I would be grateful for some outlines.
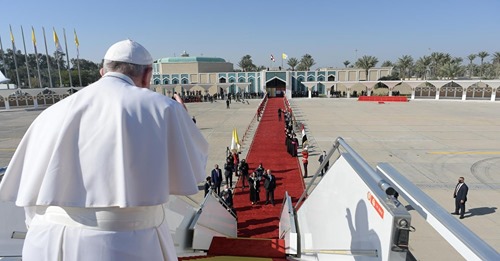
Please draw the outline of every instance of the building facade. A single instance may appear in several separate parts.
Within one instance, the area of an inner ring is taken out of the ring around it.
[[[290,98],[295,97],[303,97],[341,95],[336,84],[340,81],[375,81],[384,76],[392,74],[392,68],[373,68],[368,71],[368,76],[365,70],[352,68],[325,68],[314,71],[290,71],[273,68],[258,72],[235,72],[232,65],[221,58],[213,57],[191,57],[185,53],[180,57],[172,57],[159,59],[154,61],[152,83],[158,91],[166,95],[175,93],[196,92],[213,95],[217,93],[225,94],[250,93],[268,93],[271,97],[286,95]]]

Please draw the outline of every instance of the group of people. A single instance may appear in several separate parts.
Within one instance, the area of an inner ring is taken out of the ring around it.
[[[252,205],[258,204],[260,201],[260,190],[262,180],[263,182],[263,186],[265,190],[266,196],[265,205],[271,203],[274,207],[275,203],[274,196],[274,191],[276,187],[276,177],[272,173],[271,169],[265,170],[261,162],[259,165],[251,175],[248,179],[248,181],[250,188],[250,200]]]
[[[224,165],[224,173],[216,163],[211,173],[211,175],[206,177],[206,181],[204,186],[205,192],[205,196],[209,193],[210,189],[222,199],[227,207],[232,209],[234,212],[233,195],[232,176],[235,175],[242,179],[242,189],[246,188],[248,183],[250,199],[252,205],[258,204],[260,201],[260,193],[261,181],[266,193],[266,205],[270,203],[275,205],[274,196],[274,191],[276,187],[276,179],[270,169],[265,170],[262,163],[249,175],[249,165],[244,158],[239,163],[236,156],[232,154],[226,158],[226,162]],[[224,188],[221,192],[221,187],[223,180],[223,176],[225,180]]]
[[[285,125],[284,131],[285,135],[285,143],[287,151],[292,157],[297,157],[297,153],[299,144],[299,142],[294,131],[292,120],[292,115],[290,111],[286,110],[282,110],[279,107],[278,112],[278,120],[281,121],[282,114],[283,114]]]

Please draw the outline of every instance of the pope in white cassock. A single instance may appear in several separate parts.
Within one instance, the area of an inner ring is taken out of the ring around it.
[[[148,51],[142,45],[127,39],[111,46],[105,55],[101,79],[78,92],[48,108],[33,122],[20,143],[9,165],[0,187],[0,199],[13,202],[26,209],[26,222],[29,227],[23,250],[23,260],[177,260],[174,246],[164,214],[163,204],[167,202],[170,194],[181,195],[198,193],[197,184],[203,181],[208,150],[208,144],[189,116],[180,98],[172,99],[149,90],[153,61]]]

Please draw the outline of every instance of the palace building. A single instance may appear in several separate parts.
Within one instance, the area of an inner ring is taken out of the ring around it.
[[[221,58],[213,57],[192,57],[185,52],[179,57],[169,57],[156,60],[153,65],[153,72],[152,83],[158,91],[167,95],[176,92],[184,92],[201,91],[206,94],[225,93],[267,93],[271,96],[281,96],[285,94],[291,98],[297,96],[307,96],[313,93],[319,96],[323,95],[328,96],[342,91],[337,86],[338,81],[366,81],[366,73],[363,69],[347,68],[324,68],[313,71],[291,71],[280,68],[271,68],[258,72],[235,72],[232,64]],[[390,75],[393,68],[371,68],[368,73],[368,81],[376,81],[381,77]]]

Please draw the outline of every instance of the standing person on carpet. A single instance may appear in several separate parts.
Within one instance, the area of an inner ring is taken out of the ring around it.
[[[258,179],[261,180],[264,174],[265,170],[263,167],[263,165],[261,162],[258,167],[255,170],[256,174]]]
[[[232,151],[233,159],[233,171],[237,176],[238,174],[238,169],[240,161],[239,158],[239,153],[235,150]]]
[[[257,176],[256,172],[253,172],[249,178],[248,178],[250,189],[250,200],[252,205],[257,204],[260,200],[260,180]]]
[[[272,173],[270,169],[267,169],[267,173],[264,176],[265,181],[264,182],[264,187],[266,191],[266,200],[265,205],[269,204],[269,200],[271,202],[273,206],[275,205],[274,198],[274,191],[276,187],[276,179],[274,175],[272,175]]]
[[[211,181],[213,184],[214,190],[217,195],[220,195],[220,189],[222,182],[223,178],[222,175],[222,171],[219,167],[218,164],[215,164],[215,166],[211,173]]]
[[[297,157],[298,146],[299,142],[295,134],[292,135],[291,149],[291,153],[292,157]]]
[[[302,150],[302,159],[304,170],[304,178],[307,178],[308,176],[308,160],[309,154],[307,146]]]
[[[249,166],[245,159],[242,159],[240,163],[239,170],[241,174],[242,180],[242,188],[245,188],[245,181],[248,179],[249,175]]]
[[[140,44],[130,39],[114,43],[106,52],[100,73],[102,77],[97,81],[46,109],[36,118],[26,132],[9,164],[0,186],[0,199],[14,202],[25,209],[26,224],[29,228],[23,245],[22,256],[23,261],[82,260],[177,260],[176,252],[165,214],[165,207],[170,195],[190,195],[198,192],[197,184],[203,181],[208,152],[208,143],[189,116],[181,98],[175,93],[173,99],[149,90],[153,68],[153,60],[149,52]]]
[[[456,215],[460,215],[460,219],[464,219],[465,208],[465,204],[467,200],[468,187],[464,182],[464,177],[460,177],[454,191],[453,196],[455,199],[455,210],[452,214]]]
[[[278,118],[280,122],[282,117],[282,112],[281,108],[278,108]]]
[[[227,187],[228,185],[231,189],[232,187],[232,179],[234,168],[233,162],[230,157],[228,157],[224,166],[224,174]]]

